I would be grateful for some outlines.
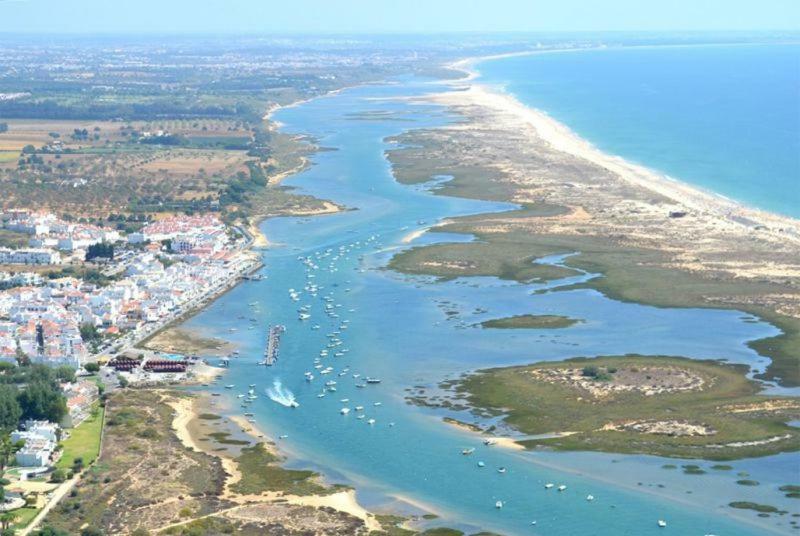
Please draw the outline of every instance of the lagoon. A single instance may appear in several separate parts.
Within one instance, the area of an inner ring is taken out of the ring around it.
[[[383,152],[390,146],[383,140],[408,128],[436,126],[452,120],[442,108],[410,102],[403,98],[441,89],[427,80],[404,78],[385,84],[351,89],[282,110],[275,115],[287,132],[311,136],[323,147],[334,149],[314,154],[311,167],[285,183],[354,210],[313,218],[276,218],[265,221],[261,228],[275,246],[263,252],[267,280],[244,282],[188,322],[189,326],[237,344],[242,355],[232,361],[224,382],[238,387],[222,394],[231,413],[241,412],[234,394],[255,382],[260,396],[250,407],[260,428],[279,441],[292,466],[317,469],[331,481],[353,484],[367,507],[432,512],[440,516],[432,525],[511,534],[664,534],[655,521],[665,518],[672,534],[756,535],[766,532],[791,533],[787,519],[764,519],[725,507],[729,501],[753,499],[791,510],[793,503],[776,490],[791,473],[795,457],[783,456],[732,463],[763,483],[760,489],[740,489],[733,474],[686,475],[661,469],[663,458],[585,453],[535,453],[484,446],[476,436],[440,422],[443,413],[408,404],[404,399],[415,385],[430,387],[472,369],[590,355],[631,353],[680,355],[696,358],[718,358],[763,367],[765,361],[743,343],[777,333],[776,328],[733,311],[657,308],[613,301],[596,292],[583,290],[534,294],[541,287],[485,278],[459,279],[444,283],[421,277],[408,277],[383,269],[391,256],[406,246],[451,238],[428,233],[406,245],[402,238],[449,216],[512,209],[511,205],[437,196],[425,189],[395,183]],[[559,330],[487,330],[474,326],[485,319],[529,313],[570,316],[586,322]],[[307,383],[303,373],[310,371],[333,330],[349,351],[343,356],[323,358],[335,371]],[[286,324],[279,361],[275,367],[260,367],[268,324]],[[273,402],[265,393],[277,380],[301,405],[293,409]],[[362,404],[373,425],[356,418],[356,412],[340,416],[342,398],[350,398],[350,407]],[[229,332],[241,314],[258,318],[258,330]],[[325,314],[323,297],[330,294],[338,319]],[[336,381],[337,392],[318,398],[327,379]],[[545,481],[569,486],[563,494],[544,490]],[[309,304],[311,319],[300,322],[296,309]],[[381,384],[355,387],[367,376],[381,378]],[[316,298],[304,289],[310,280],[320,287]],[[320,269],[309,271],[300,259],[310,258]],[[299,302],[291,301],[289,287],[300,292]],[[462,448],[476,448],[473,456],[462,456]],[[498,499],[506,504],[501,511],[494,507]]]

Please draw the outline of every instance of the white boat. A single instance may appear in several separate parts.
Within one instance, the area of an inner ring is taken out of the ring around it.
[[[506,473],[507,469],[504,467],[502,467],[497,470],[498,473],[502,474]]]
[[[559,485],[557,489],[560,492],[565,491],[567,488],[567,486],[562,484],[563,485]]]
[[[355,409],[357,411],[363,411],[364,407],[359,405],[360,406],[356,406]]]
[[[350,411],[350,408],[346,407],[344,407],[340,409],[340,413],[343,415],[347,415]]]
[[[502,501],[498,500],[497,502],[496,500],[495,506],[498,510],[499,509],[503,508],[504,505]]]
[[[310,382],[313,381],[314,377],[313,375],[309,374],[307,375],[306,376],[306,381]]]
[[[477,466],[481,468],[485,467],[485,463],[483,461],[479,461],[477,464]]]
[[[230,384],[225,386],[226,389],[232,389],[236,386],[234,384]]]
[[[473,448],[467,448],[462,450],[462,455],[471,455],[476,450]]]
[[[544,489],[550,489],[554,487],[554,484],[552,483],[546,483],[544,487],[546,488]]]
[[[665,528],[667,525],[666,521],[662,520],[658,520],[657,523],[658,527],[663,528]]]
[[[306,313],[300,313],[298,317],[300,321],[306,320],[310,318],[310,315]]]
[[[586,500],[590,502],[594,500],[594,496],[590,494],[591,495],[587,495]]]
[[[288,407],[295,408],[299,407],[300,404],[299,403],[295,401],[291,401]]]
[[[367,421],[367,423],[370,425],[374,425],[376,421],[374,420],[376,419],[372,418]]]
[[[285,435],[281,435],[280,434],[279,439],[285,439],[289,437],[288,435],[284,434]]]
[[[382,404],[382,402],[375,402],[373,405],[377,407],[381,406]]]
[[[357,419],[364,419],[365,417],[365,415],[363,414],[359,415],[358,414]]]
[[[325,397],[325,393],[319,393],[317,396],[317,398],[321,398]]]

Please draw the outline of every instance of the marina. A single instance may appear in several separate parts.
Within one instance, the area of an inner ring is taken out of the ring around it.
[[[278,325],[274,326],[270,326],[268,330],[267,345],[264,352],[265,361],[265,365],[270,366],[274,365],[278,360],[281,335],[284,333],[285,329],[284,325]]]

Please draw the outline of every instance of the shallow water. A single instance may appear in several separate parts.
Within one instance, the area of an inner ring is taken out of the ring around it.
[[[728,359],[739,363],[764,364],[743,342],[778,332],[763,322],[747,322],[735,311],[661,309],[617,302],[591,291],[536,293],[540,287],[476,277],[439,284],[426,277],[411,278],[381,269],[409,233],[455,215],[510,209],[511,205],[434,196],[422,188],[396,184],[384,155],[384,138],[411,128],[437,125],[449,120],[440,108],[394,99],[432,90],[430,84],[404,79],[395,84],[357,88],[280,111],[277,117],[289,132],[311,135],[333,150],[315,154],[312,168],[286,181],[301,190],[357,210],[314,218],[273,218],[262,225],[272,243],[286,245],[264,251],[266,281],[242,283],[189,322],[190,326],[237,343],[242,356],[233,360],[224,382],[238,386],[222,395],[232,412],[254,411],[259,426],[272,436],[289,435],[278,443],[294,467],[311,467],[324,473],[329,480],[356,484],[360,499],[372,507],[396,506],[395,497],[431,510],[440,516],[433,524],[517,534],[662,534],[655,521],[666,518],[670,533],[742,535],[778,528],[774,520],[761,520],[748,513],[736,513],[720,505],[746,496],[727,475],[688,476],[660,469],[662,458],[584,453],[531,453],[484,446],[477,437],[442,423],[439,413],[405,403],[406,389],[415,385],[435,386],[441,380],[475,368],[590,355],[639,352]],[[567,315],[587,322],[563,330],[485,330],[472,326],[481,320],[525,312]],[[777,490],[797,458],[779,457],[745,462],[754,478],[763,478],[760,501],[791,507]],[[256,366],[262,358],[268,324],[286,324],[279,361],[275,367]],[[335,369],[330,375],[321,375],[314,362],[334,329],[343,343],[320,362]],[[385,110],[408,121],[347,119],[347,113]],[[248,410],[241,409],[234,395],[256,382],[259,397]],[[292,409],[269,399],[279,379],[281,397],[288,391],[301,406]],[[323,297],[331,293],[336,319],[325,314]],[[568,484],[566,492],[544,491],[544,482]],[[312,255],[320,269],[310,270],[297,258]],[[310,320],[298,321],[298,307],[310,304]],[[413,243],[453,238],[428,233]],[[381,384],[355,387],[368,376],[382,379]],[[318,398],[328,380],[336,381],[336,390]],[[241,316],[257,318],[257,329],[250,331]],[[310,281],[321,287],[314,298],[304,288]],[[364,405],[367,418],[357,419],[356,405]],[[290,287],[301,293],[297,302],[290,300]],[[461,449],[475,447],[473,456],[462,456]],[[361,242],[340,255],[338,247]],[[344,405],[354,410],[344,417],[338,412]],[[343,357],[332,355],[345,346],[349,350]],[[314,381],[304,381],[305,371],[314,373]],[[315,255],[331,248],[332,253],[319,259]],[[642,486],[630,479],[641,473]],[[337,374],[350,366],[347,376]]]

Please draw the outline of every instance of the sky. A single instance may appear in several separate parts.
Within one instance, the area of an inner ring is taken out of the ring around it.
[[[302,33],[412,33],[538,31],[570,32],[575,31],[768,30],[800,30],[800,0],[0,0],[0,32],[51,33],[267,34]]]

